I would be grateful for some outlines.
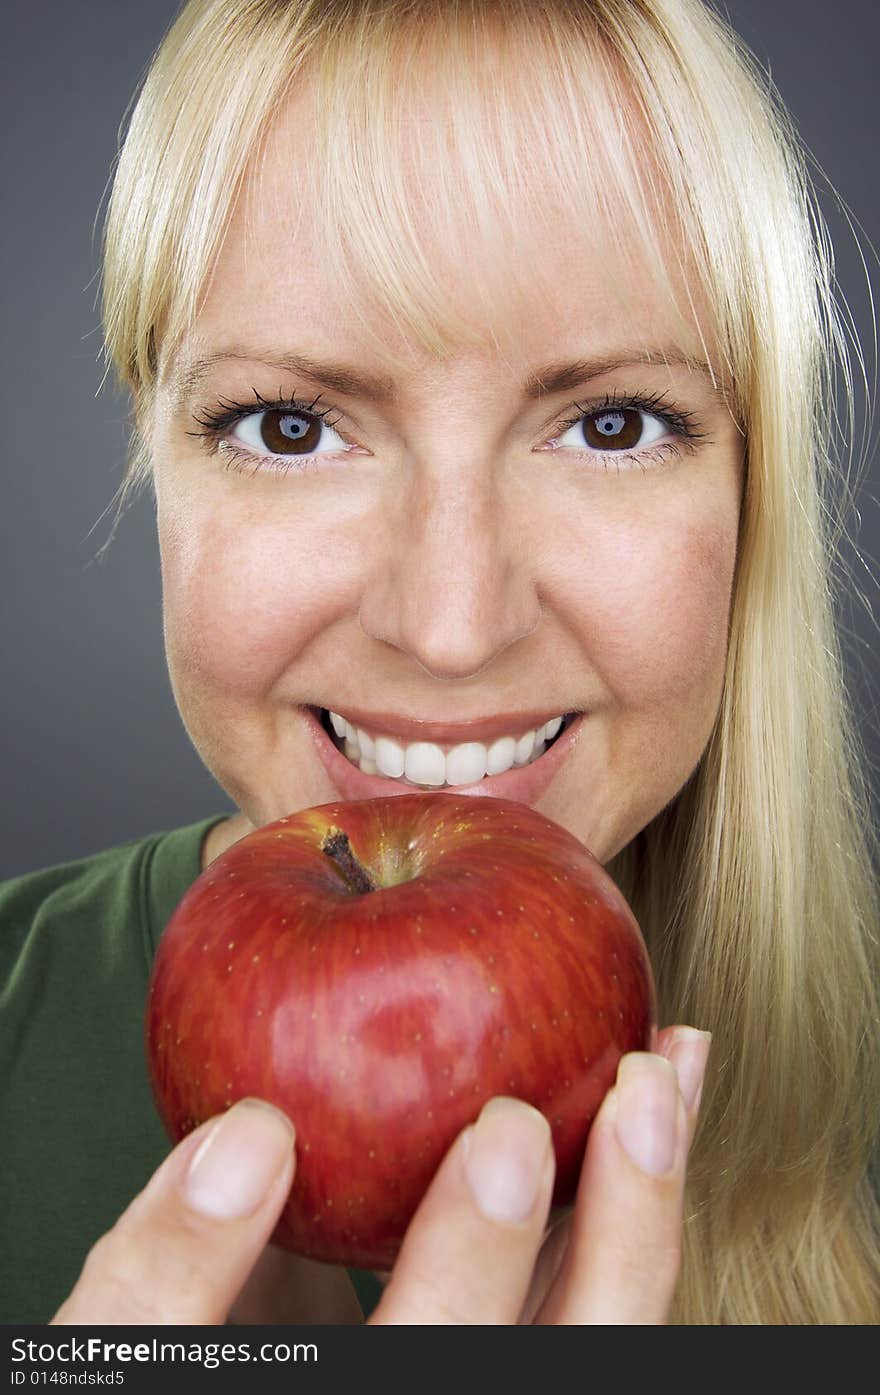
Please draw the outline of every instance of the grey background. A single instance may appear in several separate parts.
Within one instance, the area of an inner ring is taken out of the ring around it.
[[[173,702],[163,651],[159,568],[151,498],[144,496],[127,512],[102,563],[93,558],[111,529],[108,508],[123,472],[128,404],[102,383],[97,295],[99,237],[95,222],[117,147],[117,130],[142,72],[178,7],[167,0],[36,0],[7,6],[0,84],[4,167],[2,384],[3,394],[0,626],[3,788],[0,878],[51,864],[232,807],[191,748]],[[771,73],[816,159],[857,220],[875,286],[880,280],[871,246],[880,240],[876,55],[880,38],[880,9],[874,0],[823,0],[731,0],[726,12]],[[868,744],[875,798],[880,784],[876,631],[869,614],[878,602],[878,468],[874,451],[850,528],[867,567],[851,555],[865,600],[848,598],[843,610],[850,687]],[[823,203],[836,242],[839,279],[873,368],[871,304],[859,253],[845,220],[828,194]]]

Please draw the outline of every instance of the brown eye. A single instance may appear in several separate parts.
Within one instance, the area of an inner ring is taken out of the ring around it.
[[[239,419],[231,433],[233,438],[257,455],[269,453],[290,456],[308,456],[317,451],[321,455],[348,450],[347,446],[336,434],[323,415],[301,408],[273,408],[259,412],[253,412]],[[323,444],[324,450],[317,450]]]
[[[322,419],[304,411],[288,412],[272,410],[260,414],[259,434],[263,445],[270,451],[278,454],[307,452],[316,448],[320,441],[323,425]]]
[[[593,454],[607,457],[613,454],[639,453],[676,431],[666,418],[639,406],[610,404],[584,413],[581,417],[569,420],[567,432],[553,443],[556,447],[574,447],[586,460]]]
[[[635,409],[613,409],[591,414],[585,417],[583,423],[583,433],[587,442],[592,448],[600,450],[618,449],[623,450],[632,449],[643,443],[641,439],[644,431],[642,420],[643,412]]]

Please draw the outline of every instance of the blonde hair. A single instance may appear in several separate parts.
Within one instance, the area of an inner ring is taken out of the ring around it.
[[[104,312],[107,352],[145,420],[162,374],[196,315],[237,196],[259,196],[259,152],[292,86],[306,76],[315,84],[316,143],[302,154],[302,185],[344,298],[369,335],[380,306],[397,328],[440,357],[503,332],[496,295],[480,288],[500,262],[499,284],[525,284],[533,268],[516,268],[516,230],[530,182],[524,161],[590,226],[626,227],[662,274],[672,255],[687,260],[708,306],[726,379],[748,446],[724,696],[709,745],[685,789],[608,865],[642,925],[656,971],[661,1022],[687,1021],[714,1032],[712,1056],[689,1174],[682,1269],[671,1320],[686,1323],[871,1323],[880,1317],[880,1213],[869,1170],[880,1143],[879,906],[866,763],[848,701],[833,614],[835,573],[849,483],[835,457],[834,365],[842,368],[852,431],[852,376],[827,233],[791,122],[740,39],[700,0],[189,0],[161,45],[136,104],[118,164],[105,231]],[[430,141],[442,143],[443,171],[421,205],[475,273],[473,315],[454,311],[419,238],[407,161]],[[138,435],[121,498],[150,479],[148,448]],[[418,100],[445,104],[443,121],[406,122]]]

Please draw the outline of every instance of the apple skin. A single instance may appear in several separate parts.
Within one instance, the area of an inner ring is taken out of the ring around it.
[[[550,1122],[557,1165],[553,1205],[565,1206],[574,1199],[589,1128],[625,1052],[650,1049],[655,1018],[655,990],[648,954],[633,914],[603,867],[573,835],[520,802],[442,792],[332,803],[291,814],[244,837],[214,861],[184,895],[160,942],[149,989],[145,1031],[147,1058],[158,1112],[173,1142],[247,1095],[271,1101],[295,1122],[297,1136],[296,1177],[273,1239],[287,1248],[318,1261],[389,1270],[420,1200],[453,1140],[494,1095],[515,1095],[540,1109]],[[380,887],[356,894],[322,844],[339,829]]]

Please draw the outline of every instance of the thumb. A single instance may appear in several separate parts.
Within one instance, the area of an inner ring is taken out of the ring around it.
[[[288,1195],[294,1172],[294,1130],[286,1115],[261,1101],[247,1098],[218,1118],[209,1120],[175,1148],[117,1222],[91,1249],[77,1284],[52,1321],[56,1324],[221,1324],[270,1237]]]

